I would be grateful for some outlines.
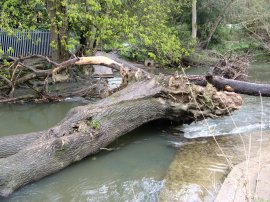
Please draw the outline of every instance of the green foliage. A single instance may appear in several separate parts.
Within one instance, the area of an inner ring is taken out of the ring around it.
[[[31,30],[40,29],[48,29],[48,17],[46,9],[43,1],[41,0],[7,0],[3,1],[0,1],[0,28],[13,33],[13,29]]]
[[[255,51],[259,48],[259,44],[257,44],[250,40],[249,39],[246,35],[244,30],[240,28],[235,29],[234,27],[230,28],[222,26],[222,27],[218,28],[209,47],[216,50],[221,53],[224,54],[229,52],[239,54],[243,54],[248,52],[249,51]],[[237,26],[239,25],[235,25],[233,26]]]
[[[4,52],[0,43],[0,58],[2,58],[4,54]]]
[[[236,6],[239,7],[244,7],[247,9],[239,9],[238,11],[238,15],[234,15],[230,18],[241,26],[241,31],[245,33],[244,37],[251,43],[257,45],[257,50],[259,49],[258,48],[266,50],[266,52],[270,53],[270,18],[269,11],[270,7],[269,0],[249,0],[248,3],[242,0],[236,2]]]
[[[212,38],[211,43],[214,44],[219,44],[224,45],[224,41],[227,41],[232,39],[232,34],[231,29],[230,29],[226,27],[221,25],[222,26],[220,26],[216,29],[215,33]]]
[[[8,62],[7,59],[4,59],[3,61],[3,65],[6,66],[10,66],[11,64],[11,62]]]
[[[270,17],[269,13],[270,5],[268,0],[239,0],[233,2],[225,14],[222,20],[212,38],[210,47],[217,49],[221,52],[227,52],[229,51],[237,53],[243,53],[251,50],[256,51],[259,49],[263,49],[270,50],[270,39],[269,35],[270,23]],[[198,36],[202,41],[207,38],[213,26],[213,24],[223,12],[223,9],[228,2],[223,0],[210,0],[208,1],[198,1]]]
[[[68,50],[73,53],[75,53],[76,49],[76,46],[80,44],[79,43],[78,37],[69,37],[68,40],[66,47],[67,49]]]
[[[171,12],[175,4],[173,0],[166,1],[158,0],[153,0],[145,1],[139,0],[135,1],[127,0],[89,0],[87,1],[73,1],[68,7],[68,13],[69,29],[78,36],[77,42],[84,46],[90,54],[98,48],[106,50],[119,50],[122,56],[130,59],[139,60],[143,60],[149,57],[163,64],[168,64],[174,62],[179,62],[182,55],[187,55],[191,46],[182,46],[181,41],[182,40],[179,36],[179,30],[170,25],[171,16]]]
[[[124,46],[120,48],[120,52],[119,52],[122,57],[128,59],[136,61],[142,61],[146,59],[147,57],[147,53],[146,49],[140,49],[134,46],[132,46],[128,44],[127,46]]]
[[[162,64],[178,63],[182,56],[188,54],[194,43],[188,43],[192,40],[186,38],[189,33],[183,31],[181,27],[175,26],[172,22],[174,18],[173,12],[177,10],[180,12],[183,5],[188,6],[190,1],[186,0],[180,3],[173,0],[164,1],[160,0],[89,0],[85,1],[79,0],[62,0],[56,1],[52,0],[46,1],[48,5],[52,5],[48,11],[43,0],[22,0],[8,0],[0,3],[1,16],[0,27],[8,32],[13,33],[14,29],[24,29],[28,30],[41,29],[49,29],[52,25],[56,27],[58,32],[61,32],[61,28],[65,26],[67,16],[68,22],[68,29],[72,36],[61,35],[61,41],[62,47],[71,51],[75,51],[75,47],[80,43],[84,48],[84,54],[92,54],[96,49],[115,50],[119,50],[124,57],[137,60],[142,60],[149,58],[156,60]],[[54,49],[58,48],[58,44],[53,41],[51,45]],[[52,15],[49,20],[48,12]],[[180,43],[185,39],[185,44]],[[123,45],[128,43],[128,47]]]
[[[0,75],[5,78],[10,79],[11,75],[10,74],[10,70],[6,68],[2,68],[4,67],[8,67],[10,64],[5,58],[2,62],[1,60],[0,67]],[[0,86],[6,85],[5,81],[1,79],[0,80]]]
[[[188,54],[190,50],[188,50],[182,46],[181,40],[178,34],[178,30],[170,24],[171,14],[172,9],[175,1],[150,0],[148,1],[136,1],[132,3],[127,3],[123,5],[123,9],[126,9],[125,16],[126,22],[123,27],[124,33],[124,40],[129,46],[120,47],[121,53],[123,56],[131,58],[137,60],[143,60],[147,58],[151,58],[157,60],[159,63],[164,64],[178,63],[182,56]]]
[[[91,128],[95,129],[99,129],[100,127],[100,122],[97,120],[93,119],[90,124]]]
[[[14,53],[14,49],[11,47],[9,47],[7,51],[7,53]]]
[[[88,49],[93,49],[99,46],[108,46],[108,42],[113,44],[119,42],[120,35],[119,30],[119,26],[122,22],[120,20],[119,16],[121,17],[120,13],[116,8],[122,2],[119,0],[90,0],[86,1],[73,1],[68,7],[68,13],[69,29],[77,35],[80,39],[80,43]],[[119,34],[115,34],[116,31]]]
[[[249,42],[243,41],[244,42],[240,42],[236,44],[232,44],[230,48],[231,51],[234,52],[246,52],[250,49],[251,45]]]
[[[136,60],[143,60],[150,58],[162,64],[178,64],[182,56],[192,53],[197,42],[205,40],[209,35],[217,19],[222,13],[228,2],[225,0],[217,0],[197,1],[197,16],[198,40],[191,39],[191,0],[182,0],[180,1],[170,0],[71,0],[2,0],[0,3],[0,28],[13,35],[15,29],[24,30],[48,29],[55,27],[61,39],[61,48],[74,52],[79,43],[82,48],[83,54],[93,54],[97,49],[106,50],[118,50],[123,57]],[[270,19],[268,14],[270,9],[268,0],[239,0],[234,2],[217,28],[211,40],[210,47],[220,49],[225,49],[236,52],[244,52],[251,48],[269,48],[269,29]],[[239,24],[242,29],[232,30],[225,26],[229,23]],[[55,49],[58,49],[59,43],[54,42],[50,45]],[[67,35],[65,27],[69,30]],[[236,44],[232,41],[238,41]]]

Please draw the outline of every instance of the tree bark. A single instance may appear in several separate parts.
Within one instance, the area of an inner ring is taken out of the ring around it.
[[[192,0],[192,38],[196,38],[197,36],[197,8],[196,10],[197,5],[195,4],[197,4],[197,0]]]
[[[236,93],[251,95],[256,95],[254,96],[262,95],[260,96],[270,97],[270,85],[268,84],[260,84],[247,82],[229,79],[226,79],[222,77],[217,76],[207,75],[206,77],[207,81],[217,88],[219,90],[223,90],[232,91]]]
[[[231,111],[239,108],[242,104],[242,100],[240,96],[234,93],[216,91],[213,87],[209,86],[203,87],[189,84],[188,79],[182,76],[172,77],[159,75],[152,78],[139,81],[129,85],[120,91],[95,104],[77,107],[71,110],[63,120],[53,128],[40,132],[13,136],[0,139],[0,156],[4,159],[0,159],[0,196],[8,196],[17,189],[29,183],[61,170],[71,164],[82,159],[87,156],[94,154],[100,151],[119,137],[123,135],[147,122],[159,119],[167,119],[181,123],[194,121],[209,117],[216,117],[228,114]]]

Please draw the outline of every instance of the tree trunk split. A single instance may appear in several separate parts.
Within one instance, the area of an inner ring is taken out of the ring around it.
[[[0,138],[0,171],[0,196],[7,196],[19,188],[29,183],[40,179],[46,176],[59,171],[67,166],[88,156],[97,153],[103,148],[107,146],[119,137],[150,121],[160,119],[168,119],[177,122],[184,123],[209,117],[216,117],[226,115],[231,111],[239,108],[242,104],[242,100],[240,96],[231,92],[219,92],[210,85],[203,87],[188,83],[188,78],[181,76],[171,77],[159,75],[152,78],[144,79],[129,85],[120,91],[96,103],[71,109],[67,115],[59,124],[45,131],[39,132]],[[119,64],[109,63],[114,66]]]

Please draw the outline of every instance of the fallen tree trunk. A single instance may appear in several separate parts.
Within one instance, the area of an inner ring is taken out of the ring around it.
[[[7,95],[2,95],[0,99],[0,103],[12,102],[22,102],[25,100],[43,102],[62,100],[63,98],[71,96],[88,96],[89,94],[94,95],[96,94],[95,88],[88,87],[72,92],[50,93],[43,89],[48,89],[46,85],[48,85],[48,78],[52,78],[53,82],[57,80],[57,75],[71,66],[92,65],[101,65],[109,67],[119,71],[123,79],[123,86],[126,86],[130,81],[132,82],[146,78],[152,78],[154,75],[134,66],[129,66],[128,68],[121,63],[107,57],[103,56],[79,57],[65,61],[59,64],[54,62],[43,56],[34,55],[32,56],[28,56],[24,58],[20,58],[13,63],[8,69],[13,69],[11,79],[6,78],[0,75],[1,78],[6,85],[0,87],[0,90],[9,89]],[[207,82],[211,83],[220,90],[227,90],[226,86],[232,87],[229,90],[239,93],[251,95],[256,95],[269,96],[270,92],[270,85],[260,84],[254,84],[246,82],[240,82],[215,76],[213,77],[207,77],[207,80],[201,76],[190,76],[189,74],[188,78],[190,82],[197,85],[206,86]],[[41,58],[51,64],[52,68],[41,70],[23,63],[23,61],[35,57]],[[15,89],[22,84],[26,84],[35,91],[35,95],[22,96],[13,98]],[[30,86],[29,80],[44,79],[44,88],[39,91]],[[238,72],[235,72],[234,77],[242,75]],[[28,73],[21,74],[21,71],[25,71],[26,69]],[[110,94],[110,92],[104,92],[104,95]],[[102,90],[107,91],[106,87]],[[233,66],[235,66],[235,62],[233,62]],[[233,69],[232,67],[228,69]]]
[[[229,79],[227,79],[217,76],[207,75],[205,79],[219,90],[224,90],[231,91],[242,94],[253,95],[257,96],[259,95],[263,96],[268,97],[270,96],[270,85],[268,84],[260,84],[247,82]]]
[[[240,96],[234,93],[228,92],[218,92],[211,86],[201,87],[189,83],[186,77],[168,77],[160,75],[150,79],[146,79],[132,84],[120,91],[95,104],[77,107],[71,110],[61,122],[49,130],[35,133],[25,134],[22,136],[17,135],[6,138],[0,139],[0,154],[2,158],[0,161],[0,196],[7,196],[20,187],[54,173],[87,156],[98,152],[118,138],[123,135],[147,122],[159,119],[167,119],[178,122],[183,122],[187,123],[209,117],[216,117],[228,114],[231,111],[239,108],[242,104],[242,100]]]

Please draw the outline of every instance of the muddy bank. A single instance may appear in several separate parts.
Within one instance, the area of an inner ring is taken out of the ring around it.
[[[213,138],[202,138],[195,140],[184,140],[178,142],[179,149],[174,159],[169,168],[165,178],[166,181],[164,189],[160,192],[160,201],[214,201],[221,186],[225,178],[233,167],[243,161],[257,156],[260,146],[260,140],[261,138],[260,133],[248,133],[250,134],[216,137],[219,147]],[[270,153],[270,142],[269,137],[270,131],[263,132],[262,151]],[[224,195],[220,198],[224,199]],[[226,190],[225,193],[229,193]],[[242,141],[241,136],[243,139],[243,143]]]

